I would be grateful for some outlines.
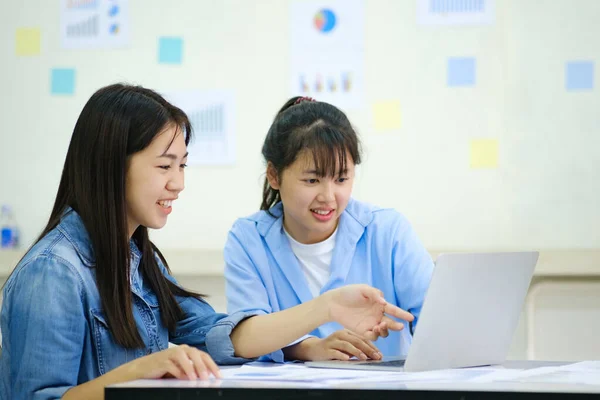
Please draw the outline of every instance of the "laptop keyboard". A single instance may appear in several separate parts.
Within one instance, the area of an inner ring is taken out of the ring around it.
[[[372,362],[374,361],[367,362],[363,362],[359,364],[368,364],[376,366],[395,367],[403,367],[405,363],[405,360],[392,360],[390,361]]]

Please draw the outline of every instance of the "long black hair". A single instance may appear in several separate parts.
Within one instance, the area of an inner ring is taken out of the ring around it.
[[[302,151],[311,151],[318,177],[341,175],[346,170],[347,162],[352,162],[357,166],[361,161],[361,148],[358,136],[347,117],[342,111],[330,104],[303,97],[293,97],[287,101],[279,111],[272,124],[265,139],[262,149],[262,154],[267,165],[271,164],[277,173],[280,180],[282,171],[295,162]],[[260,209],[267,211],[282,200],[279,191],[271,187],[266,176],[263,188],[263,197]],[[351,160],[347,160],[347,155],[351,156]]]
[[[175,126],[178,134],[184,134],[186,146],[192,138],[191,125],[185,113],[180,109],[172,105],[156,92],[146,88],[121,84],[115,84],[100,89],[92,95],[84,107],[76,123],[68,150],[55,202],[48,222],[36,243],[57,226],[70,206],[81,218],[89,236],[94,253],[96,281],[106,319],[115,341],[125,348],[138,348],[144,345],[133,316],[130,282],[130,251],[127,220],[125,189],[126,166],[129,157],[147,147],[157,135],[164,131],[166,127]],[[183,318],[183,312],[174,296],[193,297],[201,298],[201,295],[183,289],[170,282],[160,270],[154,255],[158,255],[168,270],[168,264],[156,246],[150,241],[147,228],[139,225],[131,238],[140,250],[142,255],[139,267],[158,299],[162,321],[172,333],[175,329],[176,323]]]

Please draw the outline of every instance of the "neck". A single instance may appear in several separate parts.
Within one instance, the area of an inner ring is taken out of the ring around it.
[[[132,237],[135,232],[139,226],[139,224],[136,224],[131,221],[128,218],[128,224],[127,222],[128,228],[128,238],[131,240]]]
[[[283,224],[284,228],[291,237],[298,242],[302,244],[314,244],[322,242],[328,239],[335,231],[338,225],[339,221],[338,219],[336,223],[331,230],[325,231],[313,231],[302,228],[289,223],[292,218],[285,218],[285,212],[284,217]]]

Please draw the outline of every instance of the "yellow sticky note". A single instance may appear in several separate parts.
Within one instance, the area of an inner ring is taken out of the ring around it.
[[[19,56],[25,56],[40,55],[40,36],[41,38],[40,30],[36,28],[20,28],[16,30],[16,43],[15,41],[16,55]]]
[[[493,168],[498,168],[498,141],[495,139],[473,139],[470,144],[470,167],[474,169]]]
[[[400,129],[401,124],[400,103],[399,101],[385,101],[381,102],[373,103],[372,109],[374,126],[376,131],[383,131],[396,130]]]

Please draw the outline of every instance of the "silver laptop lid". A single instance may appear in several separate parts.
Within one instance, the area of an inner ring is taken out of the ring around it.
[[[405,366],[404,371],[417,371],[485,365],[502,363],[505,359],[518,321],[538,257],[538,252],[514,252],[512,253],[460,253],[442,254],[437,259],[431,283],[428,290]]]

